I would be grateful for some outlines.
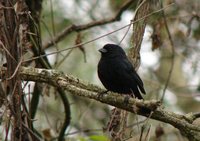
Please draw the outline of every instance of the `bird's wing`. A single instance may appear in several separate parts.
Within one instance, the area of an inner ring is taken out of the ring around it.
[[[143,83],[141,79],[134,69],[132,65],[128,59],[125,58],[123,59],[120,61],[119,60],[120,65],[118,66],[121,66],[120,71],[117,71],[122,73],[118,75],[123,75],[120,77],[125,77],[125,78],[133,80],[131,81],[138,86],[140,90],[143,94],[146,94],[146,92],[145,92]]]
[[[139,87],[140,91],[144,94],[146,94],[145,89],[144,91],[144,86],[142,81],[138,74],[136,72],[134,73],[135,77],[135,78]]]

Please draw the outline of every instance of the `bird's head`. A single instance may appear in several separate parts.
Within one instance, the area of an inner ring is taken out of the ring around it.
[[[99,53],[100,52],[102,56],[109,57],[124,56],[125,54],[124,50],[119,46],[115,44],[105,44],[103,48],[99,49]]]

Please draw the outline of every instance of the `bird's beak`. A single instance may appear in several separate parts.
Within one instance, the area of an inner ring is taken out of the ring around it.
[[[102,48],[98,50],[98,51],[102,53],[106,53],[108,51],[106,49]]]

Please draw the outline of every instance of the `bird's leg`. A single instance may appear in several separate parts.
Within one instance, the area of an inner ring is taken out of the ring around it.
[[[108,94],[106,93],[110,90],[108,90],[98,93],[98,96],[97,96],[99,100],[103,95]]]
[[[129,103],[129,99],[132,98],[136,98],[132,90],[130,89],[131,90],[131,94],[126,94],[126,97],[124,98],[124,102],[127,106]]]
[[[124,103],[127,105],[128,105],[130,97],[130,95],[126,95],[124,99]]]
[[[130,89],[131,93],[130,95],[132,98],[136,98],[133,91],[131,90],[133,89]]]
[[[132,93],[131,95],[129,94],[125,94],[124,102],[127,106],[129,103],[129,99],[131,98],[135,98],[135,97]]]

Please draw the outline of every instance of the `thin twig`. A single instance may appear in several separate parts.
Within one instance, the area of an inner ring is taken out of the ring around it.
[[[170,43],[172,52],[171,58],[172,56],[171,60],[171,64],[169,72],[165,86],[163,90],[163,93],[161,98],[161,102],[163,102],[166,91],[167,88],[172,75],[172,72],[174,67],[175,53],[174,45],[171,34],[169,30],[169,29],[166,18],[165,13],[165,12],[166,11],[162,10],[163,20],[164,18],[164,23],[167,33]],[[161,10],[162,8],[163,10],[163,4],[164,3],[160,2],[161,6]]]
[[[132,24],[129,24],[128,28],[121,40],[120,39],[119,45],[120,45],[127,35],[130,29]]]
[[[64,108],[65,112],[65,117],[63,125],[62,123],[62,128],[60,129],[59,138],[58,136],[58,141],[62,141],[64,139],[65,133],[66,130],[70,123],[71,117],[70,106],[69,102],[67,98],[67,96],[64,90],[60,88],[57,89],[61,98]]]
[[[131,23],[128,27],[128,28],[121,40],[120,39],[119,46],[125,38],[129,31],[132,24]],[[147,0],[144,0],[144,2],[143,0],[141,4],[140,2],[140,5],[136,8],[135,13],[139,12],[138,11],[146,1]],[[132,19],[132,21],[133,21],[133,20]]]
[[[152,16],[152,15],[157,13],[167,8],[168,8],[174,4],[174,3],[171,4],[163,8],[153,12],[133,22],[133,20],[131,23],[124,26],[113,31],[106,34],[104,34],[91,40],[84,42],[83,42],[80,44],[78,44],[74,46],[64,49],[57,51],[42,55],[34,57],[31,58],[24,61],[23,62],[23,63],[26,62],[32,61],[37,59],[40,58],[50,55],[55,54],[66,51],[76,48],[80,47],[78,46],[82,46],[84,45],[95,41],[102,38],[114,33],[119,31],[125,28],[131,26],[129,25],[134,24],[148,17]]]
[[[0,39],[0,44],[6,52],[13,60],[13,61],[18,62],[16,60],[7,49],[4,45]]]
[[[145,139],[144,141],[148,141],[149,140],[148,136],[149,137],[151,136],[148,134],[152,133],[150,132],[152,128],[151,127],[153,126],[150,125],[148,129],[146,134]]]
[[[14,73],[8,78],[5,80],[10,80],[15,76],[19,69],[22,63],[22,58],[21,58],[16,68],[15,69]]]
[[[124,4],[119,10],[116,14],[115,16],[110,18],[97,21],[92,22],[87,24],[81,25],[80,26],[72,25],[71,26],[66,28],[56,36],[54,38],[44,45],[43,44],[43,49],[45,49],[53,45],[55,44],[53,43],[58,43],[60,41],[64,39],[65,36],[75,31],[80,31],[88,29],[96,26],[103,25],[114,22],[115,21],[121,20],[120,19],[120,18],[122,14],[134,1],[132,0],[128,0],[128,1],[124,3]]]
[[[33,140],[36,141],[34,140],[41,141],[40,137],[39,137],[30,129],[22,122],[22,126],[32,135],[33,135],[35,139]]]

